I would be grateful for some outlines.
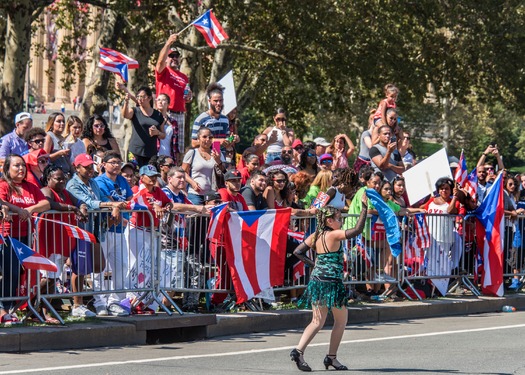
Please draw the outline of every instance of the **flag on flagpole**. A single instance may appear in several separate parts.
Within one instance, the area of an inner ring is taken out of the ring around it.
[[[476,198],[478,183],[477,172],[477,168],[475,168],[467,175],[467,180],[465,184],[465,188],[470,195],[473,199],[477,199]]]
[[[454,177],[454,179],[458,184],[461,188],[463,188],[467,180],[467,174],[468,172],[466,162],[466,158],[465,158],[463,150],[462,150],[459,161]]]
[[[211,10],[207,10],[206,12],[194,21],[192,23],[202,34],[205,39],[207,43],[210,47],[215,48],[224,40],[229,38]]]
[[[128,72],[129,69],[137,69],[139,66],[138,62],[130,57],[120,52],[111,49],[100,47],[100,58],[98,66],[102,69],[115,73],[121,77],[123,81],[127,82],[129,77]]]
[[[242,303],[252,298],[262,291],[276,285],[281,285],[284,281],[284,270],[286,255],[286,242],[291,212],[291,208],[271,210],[230,212],[222,208],[212,213],[209,234],[211,239],[216,239],[223,242],[227,262],[231,275],[237,298],[237,303]]]
[[[481,277],[482,287],[482,292],[487,295],[498,296],[503,296],[504,292],[503,283],[503,252],[504,230],[504,208],[503,191],[502,174],[499,174],[493,184],[487,192],[485,198],[482,203],[475,211],[476,221],[477,245],[481,252],[481,258],[483,261],[483,268]]]
[[[19,260],[22,266],[27,269],[38,270],[42,270],[52,272],[57,272],[58,268],[55,263],[38,253],[34,251],[26,245],[19,241],[11,237],[7,237],[7,242],[10,242],[13,251]],[[1,240],[4,244],[5,247],[7,244],[3,236]]]
[[[58,220],[48,219],[44,217],[40,217],[36,220],[42,220],[54,223],[59,224],[64,228],[69,237],[76,238],[88,242],[93,243],[97,243],[96,237],[91,233],[77,226]]]

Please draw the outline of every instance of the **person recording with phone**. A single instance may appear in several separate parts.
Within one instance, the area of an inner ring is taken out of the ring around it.
[[[391,140],[392,136],[392,132],[391,127],[387,125],[384,125],[379,128],[379,137],[377,143],[372,146],[369,151],[372,165],[376,171],[381,171],[387,180],[391,182],[399,174],[403,173],[405,169],[399,152],[396,152],[397,146],[397,142]]]
[[[267,127],[262,133],[268,137],[267,153],[265,163],[269,164],[276,159],[281,157],[281,151],[284,146],[292,146],[295,138],[293,129],[287,127],[287,116],[286,111],[282,108],[278,108],[273,118],[275,125]]]
[[[504,166],[502,158],[497,146],[497,142],[493,141],[487,147],[479,159],[476,167],[477,171],[478,182],[477,195],[477,199],[478,203],[482,202],[488,189],[492,184],[496,177],[498,172],[504,170]],[[487,161],[487,157],[495,157],[498,166],[497,170],[492,163]]]

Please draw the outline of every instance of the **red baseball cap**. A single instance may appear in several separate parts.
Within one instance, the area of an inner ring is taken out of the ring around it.
[[[294,149],[298,146],[303,146],[303,144],[300,139],[295,139],[293,143],[292,144],[292,148]]]
[[[73,164],[74,166],[78,166],[81,165],[86,167],[87,166],[94,164],[94,162],[91,156],[87,154],[83,153],[84,154],[79,154],[75,159]]]

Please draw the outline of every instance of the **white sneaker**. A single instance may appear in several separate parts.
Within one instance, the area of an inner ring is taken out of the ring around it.
[[[382,282],[392,283],[398,281],[393,277],[384,273],[380,273],[376,275],[376,280]]]
[[[105,306],[96,306],[96,315],[100,317],[101,316],[109,316],[108,311]]]
[[[127,316],[130,314],[118,304],[117,303],[113,303],[109,305],[107,311],[111,316],[119,316],[117,317]]]
[[[77,317],[95,317],[96,315],[95,313],[89,310],[86,306],[82,305],[75,307],[73,307],[72,312],[72,316]]]

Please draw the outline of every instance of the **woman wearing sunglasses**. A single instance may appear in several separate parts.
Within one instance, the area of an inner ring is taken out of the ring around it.
[[[49,117],[45,127],[46,135],[43,148],[49,156],[50,160],[56,165],[60,166],[66,175],[71,175],[72,167],[69,158],[70,152],[69,148],[64,147],[64,140],[63,133],[65,129],[65,118],[63,114],[58,112],[54,112]]]
[[[41,188],[43,187],[42,180],[44,170],[49,164],[49,156],[44,149],[38,149],[40,150],[35,150],[23,156],[24,161],[26,162],[27,170],[26,181],[30,182]]]
[[[274,126],[267,127],[263,132],[268,138],[268,143],[266,160],[266,164],[269,164],[276,159],[281,156],[281,151],[284,146],[292,146],[294,139],[294,134],[293,130],[287,127],[287,118],[286,111],[282,108],[278,108],[273,118],[274,122]]]
[[[95,114],[88,119],[82,133],[81,138],[85,146],[87,154],[91,155],[95,154],[97,150],[108,151],[116,151],[120,154],[120,150],[116,140],[113,136],[103,116]]]

